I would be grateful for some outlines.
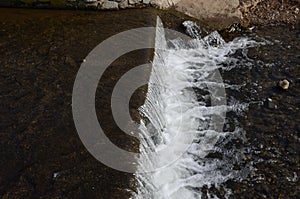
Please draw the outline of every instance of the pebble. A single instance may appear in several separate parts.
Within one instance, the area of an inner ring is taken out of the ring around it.
[[[273,101],[271,98],[267,98],[267,99],[264,104],[265,104],[266,107],[270,109],[277,109],[278,107]]]
[[[289,84],[290,84],[288,80],[284,79],[284,80],[279,81],[278,85],[280,85],[278,86],[285,90],[287,90],[289,88]]]
[[[61,172],[55,172],[54,174],[53,172],[53,177],[54,179],[58,177],[59,177],[60,173]]]

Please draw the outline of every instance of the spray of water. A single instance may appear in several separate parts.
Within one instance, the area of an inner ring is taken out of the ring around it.
[[[244,131],[236,124],[234,131],[224,131],[225,116],[226,112],[236,112],[243,111],[247,106],[236,101],[230,104],[226,104],[225,88],[234,89],[239,89],[238,85],[228,85],[216,80],[216,71],[224,67],[223,63],[228,62],[229,56],[237,50],[251,47],[257,44],[253,41],[243,38],[236,39],[230,42],[225,42],[216,30],[202,39],[194,23],[185,23],[186,26],[193,25],[189,32],[195,38],[188,41],[178,39],[167,42],[162,23],[158,18],[157,23],[156,47],[152,70],[148,87],[147,97],[145,103],[140,109],[143,118],[140,125],[141,137],[139,163],[136,178],[138,182],[137,191],[132,198],[140,199],[193,198],[201,198],[204,194],[200,191],[204,187],[208,188],[213,187],[219,188],[222,184],[230,179],[239,180],[246,176],[250,169],[246,168],[235,170],[233,164],[241,159],[243,150],[232,146],[228,149],[227,145],[235,138],[246,142]],[[207,198],[216,198],[214,194],[207,194]],[[229,70],[234,66],[228,66],[225,70]],[[231,193],[227,190],[226,198]],[[209,158],[210,154],[216,155]]]

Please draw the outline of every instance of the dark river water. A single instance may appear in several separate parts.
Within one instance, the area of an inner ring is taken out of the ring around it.
[[[229,73],[224,72],[224,78],[231,82],[235,82],[245,85],[238,90],[232,93],[239,101],[250,103],[249,107],[245,114],[238,118],[246,132],[247,142],[251,150],[245,158],[245,163],[250,162],[256,168],[254,173],[240,183],[229,182],[228,186],[237,186],[238,191],[234,191],[235,198],[298,198],[299,194],[299,138],[300,128],[299,124],[300,120],[300,83],[299,79],[300,73],[300,43],[299,26],[294,29],[282,26],[280,27],[263,27],[254,29],[254,33],[245,34],[250,37],[264,39],[270,42],[269,44],[251,49],[249,51],[246,59],[250,59],[251,64],[246,66],[242,63],[237,63],[238,67]],[[291,86],[289,90],[285,91],[276,86],[281,79],[287,79],[291,82]],[[272,103],[267,102],[271,99]],[[237,56],[245,56],[241,54]]]
[[[170,12],[163,12],[151,9],[136,9],[114,12],[66,11],[18,9],[2,9],[0,11],[0,99],[0,197],[5,198],[129,198],[136,189],[135,175],[114,170],[102,164],[93,158],[82,144],[77,134],[72,117],[72,91],[75,78],[82,61],[93,48],[106,38],[128,29],[156,25],[156,16],[160,15],[165,26],[182,32],[181,24],[186,18]],[[224,70],[220,71],[225,83],[229,85],[239,85],[238,89],[226,89],[228,104],[241,103],[248,104],[242,112],[227,113],[226,130],[233,131],[236,124],[245,131],[245,138],[242,143],[238,138],[224,145],[229,149],[234,147],[243,151],[232,169],[251,168],[246,176],[228,180],[220,186],[203,186],[195,189],[203,194],[203,198],[212,198],[211,193],[217,198],[298,198],[300,187],[299,181],[300,169],[299,161],[300,145],[300,27],[256,27],[251,31],[236,33],[220,32],[226,41],[242,36],[265,42],[265,44],[244,50],[237,50],[232,56],[231,62],[224,63]],[[96,96],[96,107],[98,119],[106,134],[114,144],[124,149],[135,152],[139,151],[139,141],[123,133],[113,121],[110,106],[111,93],[119,78],[134,66],[151,62],[153,57],[153,51],[148,49],[131,52],[117,59],[105,72],[98,85]],[[140,87],[131,98],[130,109],[132,117],[137,121],[139,120],[137,109],[142,105],[147,91],[146,87]],[[278,89],[277,82],[282,79],[290,80],[290,88],[286,90]],[[211,153],[209,158],[222,157],[217,153]],[[234,66],[230,71],[225,69],[229,66]]]

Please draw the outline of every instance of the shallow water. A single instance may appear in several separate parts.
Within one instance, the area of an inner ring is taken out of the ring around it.
[[[261,27],[263,28],[254,29],[254,33],[246,34],[249,37],[267,40],[269,44],[250,49],[247,57],[241,53],[237,56],[251,61],[250,65],[240,62],[236,63],[238,67],[230,72],[224,72],[223,78],[242,86],[239,91],[230,93],[240,101],[249,103],[249,107],[244,116],[238,118],[246,132],[246,136],[248,139],[247,145],[250,150],[245,158],[244,163],[251,163],[255,171],[240,183],[232,182],[226,183],[228,187],[234,187],[233,197],[239,198],[246,194],[252,196],[256,195],[257,198],[297,198],[299,195],[299,157],[300,149],[299,144],[300,98],[299,85],[300,69],[299,71],[300,61],[299,53],[300,48],[299,27],[295,29],[290,29],[287,27]],[[285,78],[291,82],[291,88],[287,91],[283,91],[277,87],[278,81]],[[271,98],[275,107],[267,104],[267,98]]]
[[[82,60],[97,44],[113,34],[131,28],[155,25],[157,13],[161,16],[165,27],[183,31],[180,23],[185,19],[181,16],[177,17],[170,13],[160,12],[151,9],[101,13],[81,11],[61,11],[10,9],[1,9],[0,15],[1,25],[0,36],[1,68],[1,142],[0,195],[9,198],[59,197],[72,198],[129,198],[136,183],[134,176],[113,170],[96,161],[86,150],[78,138],[72,119],[71,108],[71,93],[76,73]],[[176,197],[188,192],[204,198],[296,198],[299,194],[299,147],[300,117],[299,113],[300,101],[300,53],[299,28],[291,29],[284,27],[263,27],[254,29],[252,33],[222,34],[227,43],[232,43],[233,38],[241,36],[259,42],[265,42],[267,45],[258,45],[247,50],[236,50],[219,70],[225,83],[227,106],[241,107],[227,113],[224,132],[238,132],[239,137],[223,142],[217,142],[217,149],[205,156],[206,165],[218,165],[214,167],[202,167],[207,175],[200,176],[201,182],[197,181],[182,192],[178,191]],[[109,69],[98,87],[97,96],[98,116],[112,139],[117,145],[132,151],[138,150],[138,141],[122,134],[116,125],[112,125],[110,106],[110,94],[116,81],[130,68],[148,61],[152,58],[152,51],[137,51],[120,58]],[[132,98],[131,111],[137,121],[137,109],[141,106],[145,93],[145,87]],[[292,82],[288,91],[283,91],[277,88],[276,83],[284,77]],[[207,100],[203,96],[207,95],[206,91],[197,90],[196,95],[197,100]],[[277,108],[267,107],[266,98],[270,98]],[[232,173],[236,174],[222,180],[213,176],[225,176]],[[191,166],[185,163],[184,168]],[[218,159],[223,160],[217,164]]]
[[[281,94],[287,98],[292,88],[288,92],[279,89],[276,84],[280,79],[286,78],[293,83],[299,81],[297,75],[299,60],[296,53],[299,47],[296,31],[291,31],[285,42],[278,39],[275,34],[271,36],[265,35],[258,29],[256,33],[240,35],[232,41],[225,42],[216,31],[201,39],[199,32],[189,31],[195,39],[189,42],[181,40],[171,41],[171,47],[164,44],[163,39],[157,39],[158,46],[165,46],[163,51],[158,50],[155,55],[146,102],[140,109],[146,120],[141,124],[142,137],[146,141],[141,141],[138,172],[137,174],[138,188],[135,198],[279,198],[284,197],[293,198],[297,197],[297,186],[299,170],[299,146],[295,143],[299,142],[298,128],[288,121],[286,116],[290,111],[278,114],[282,121],[276,121],[275,115],[268,118],[260,116],[266,111],[278,111],[285,100],[277,101],[275,96]],[[277,73],[273,63],[280,63],[281,58],[292,63],[288,68],[295,68],[295,76],[291,77],[286,75],[269,78],[260,76]],[[276,139],[275,135],[267,142],[267,134],[279,134],[281,124],[289,125],[294,131],[286,132],[293,140]],[[223,112],[227,112],[224,128],[215,130],[208,121],[214,117],[219,118],[215,124],[222,124]],[[212,73],[215,69],[220,70],[224,80],[223,89],[226,88],[226,96],[221,94],[220,83],[216,82],[216,74]],[[292,146],[289,157],[285,155],[286,161],[282,163],[283,148],[276,148],[275,144],[280,147],[280,143]],[[288,109],[295,109],[293,116],[299,119],[299,102],[296,93],[294,104]],[[265,98],[262,92],[267,83],[273,82],[271,93]],[[209,97],[215,98],[224,103],[216,105],[208,102]],[[275,61],[271,54],[277,51],[279,47],[281,56]],[[288,44],[287,49],[293,49],[288,53],[292,57],[286,57],[284,44]],[[270,176],[270,173],[278,173],[286,178],[281,180],[277,175]],[[158,33],[157,37],[161,37],[165,33]],[[227,99],[223,101],[219,99],[223,97]],[[271,157],[265,156],[268,153]],[[166,160],[169,164],[165,165]]]
[[[93,158],[83,146],[77,134],[72,117],[72,91],[76,74],[83,60],[92,49],[105,39],[117,33],[133,28],[155,25],[156,16],[152,10],[133,10],[121,12],[104,12],[41,10],[19,9],[2,9],[0,11],[0,65],[1,77],[0,84],[1,94],[0,135],[1,139],[0,150],[0,197],[15,198],[121,198],[129,198],[132,175],[114,170],[102,164]],[[110,98],[113,86],[122,75],[134,66],[150,62],[152,55],[152,51],[147,49],[129,53],[115,61],[105,73],[98,86],[96,103],[99,119],[109,136],[118,146],[134,151],[138,146],[137,141],[123,134],[113,122],[111,109],[102,107],[110,107]],[[137,117],[136,110],[142,103],[144,96],[143,92],[138,92],[132,98],[131,108],[134,116]]]

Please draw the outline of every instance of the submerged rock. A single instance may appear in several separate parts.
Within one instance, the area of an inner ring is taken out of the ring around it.
[[[289,88],[289,84],[290,84],[288,80],[284,79],[284,80],[279,81],[278,86],[285,90],[287,90]]]
[[[267,108],[272,109],[277,109],[278,107],[273,101],[271,98],[267,98],[267,99],[264,103]]]

